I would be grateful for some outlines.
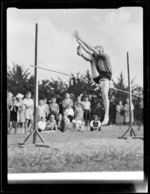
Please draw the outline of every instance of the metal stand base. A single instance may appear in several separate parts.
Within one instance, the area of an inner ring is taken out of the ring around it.
[[[126,132],[120,137],[117,138],[122,139],[139,139],[143,140],[144,139],[143,136],[141,136],[138,132],[134,130],[132,126],[130,126]],[[125,137],[125,136],[129,131],[130,135],[131,136]]]

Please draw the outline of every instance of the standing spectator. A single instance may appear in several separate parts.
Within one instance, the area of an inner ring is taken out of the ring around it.
[[[124,106],[125,112],[125,123],[128,124],[129,124],[130,119],[129,106],[129,98],[127,98],[126,101],[125,108]],[[132,101],[131,103],[131,113],[132,123],[134,123],[134,117],[133,113],[134,107]]]
[[[101,123],[98,119],[98,117],[99,116],[95,115],[94,114],[93,119],[90,123],[90,129],[91,131],[98,130],[96,131],[101,131]]]
[[[46,116],[45,114],[46,118],[47,120],[50,112],[49,107],[49,105],[47,103],[47,98],[43,98],[43,104],[45,107],[45,112]]]
[[[59,112],[59,106],[56,102],[56,98],[54,97],[53,96],[52,101],[49,106],[50,114],[50,115],[54,115],[56,120],[57,120],[57,119]]]
[[[27,133],[27,127],[30,132],[31,128],[31,127],[33,123],[33,105],[34,107],[33,100],[31,98],[31,92],[29,91],[26,93],[26,97],[23,101],[23,103],[25,107],[25,133]]]
[[[79,95],[77,98],[77,102],[75,102],[75,118],[76,116],[79,117],[79,118],[82,122],[84,119],[83,120],[84,110],[84,106],[81,101],[81,97]]]
[[[66,114],[64,114],[63,117],[63,132],[68,131],[70,129],[70,125],[71,125],[70,121]]]
[[[16,97],[12,97],[12,103],[9,108],[10,110],[10,131],[12,134],[12,129],[14,126],[15,130],[15,133],[17,133],[17,122],[18,108]]]
[[[139,131],[141,126],[142,125],[143,119],[143,99],[141,99],[139,103],[138,117],[139,122],[138,129]]]
[[[11,92],[7,91],[7,121],[8,135],[10,132],[10,108],[9,107],[11,106],[12,102],[12,98],[13,94]]]
[[[58,117],[57,125],[57,129],[60,131],[63,131],[63,119],[62,114],[59,114]]]
[[[70,100],[70,94],[68,93],[66,93],[66,97],[65,98],[62,102],[63,112],[63,114],[65,110],[68,106],[69,104],[72,108],[73,106],[73,102],[71,98]]]
[[[124,107],[121,100],[120,100],[118,105],[116,107],[116,124],[120,124],[120,125],[124,123],[124,114],[125,112]]]
[[[82,102],[84,106],[84,114],[85,126],[88,126],[89,124],[89,122],[91,118],[91,103],[88,98],[87,95],[84,99],[84,101]]]
[[[72,122],[73,124],[73,128],[75,131],[79,131],[83,132],[84,128],[84,122],[82,121],[81,120],[79,116],[75,116],[75,117]]]
[[[19,93],[19,95],[18,93],[16,97],[18,101],[18,123],[21,129],[19,132],[19,133],[23,134],[24,133],[24,129],[25,117],[25,106],[24,106],[22,98],[25,96],[23,95]]]
[[[72,122],[74,115],[74,111],[72,107],[70,106],[72,105],[68,105],[68,108],[65,109],[64,114],[69,118],[70,122]]]
[[[38,129],[39,132],[43,132],[45,130],[46,126],[46,122],[44,117],[41,117],[41,118],[37,125]]]
[[[57,124],[55,118],[55,116],[53,115],[51,115],[49,120],[47,122],[45,130],[46,131],[50,132],[51,131],[56,131],[57,129]]]
[[[45,120],[46,116],[46,112],[45,108],[44,101],[40,99],[39,101],[38,112],[38,121],[42,119],[41,118],[42,116]]]

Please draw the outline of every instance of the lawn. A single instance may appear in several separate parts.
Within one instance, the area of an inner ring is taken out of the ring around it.
[[[17,145],[18,142],[22,142],[26,137],[26,135],[8,135],[8,173],[32,173],[39,172],[37,173],[52,172],[97,172],[106,171],[104,172],[117,171],[143,171],[143,140],[137,139],[118,139],[117,137],[122,135],[128,128],[126,125],[121,128],[117,126],[107,126],[102,128],[102,131],[97,131],[89,132],[91,131],[77,132],[63,132],[65,133],[58,132],[46,134],[42,134],[42,136],[46,142],[50,146],[49,148],[37,147],[33,145],[28,145],[23,148],[19,148]],[[32,137],[31,137],[27,143],[32,143]],[[141,126],[140,134],[143,134],[143,129]],[[135,131],[139,127],[134,126]]]

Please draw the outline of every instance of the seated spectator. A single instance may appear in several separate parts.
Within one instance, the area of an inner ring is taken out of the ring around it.
[[[70,106],[72,105],[68,105],[68,106],[64,112],[64,116],[65,115],[69,118],[70,122],[72,122],[74,115],[74,111],[72,107]]]
[[[50,104],[49,105],[50,115],[54,115],[56,120],[57,120],[57,119],[59,112],[59,106],[56,102],[56,99],[57,98],[53,97]]]
[[[45,131],[56,131],[57,129],[57,124],[55,118],[55,116],[53,115],[51,115],[49,120],[47,121]]]
[[[10,133],[12,133],[12,129],[14,126],[15,130],[15,135],[17,132],[17,121],[18,111],[18,107],[16,97],[12,97],[12,103],[9,107],[10,111]]]
[[[94,114],[93,119],[90,123],[90,130],[93,131],[95,130],[100,131],[101,129],[101,123],[98,119],[98,117],[99,116],[95,115]]]
[[[38,131],[41,132],[45,130],[46,126],[46,122],[44,117],[41,117],[41,120],[39,121],[37,125],[38,127]]]
[[[84,129],[84,122],[80,120],[80,118],[81,117],[77,116],[73,119],[72,124],[73,122],[73,129],[76,131],[83,131]]]

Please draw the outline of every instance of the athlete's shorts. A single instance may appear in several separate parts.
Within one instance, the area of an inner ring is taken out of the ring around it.
[[[111,79],[111,75],[109,73],[105,72],[101,72],[99,76],[95,78],[93,78],[93,81],[97,83],[98,84],[100,84],[100,82],[106,80],[110,81]]]

